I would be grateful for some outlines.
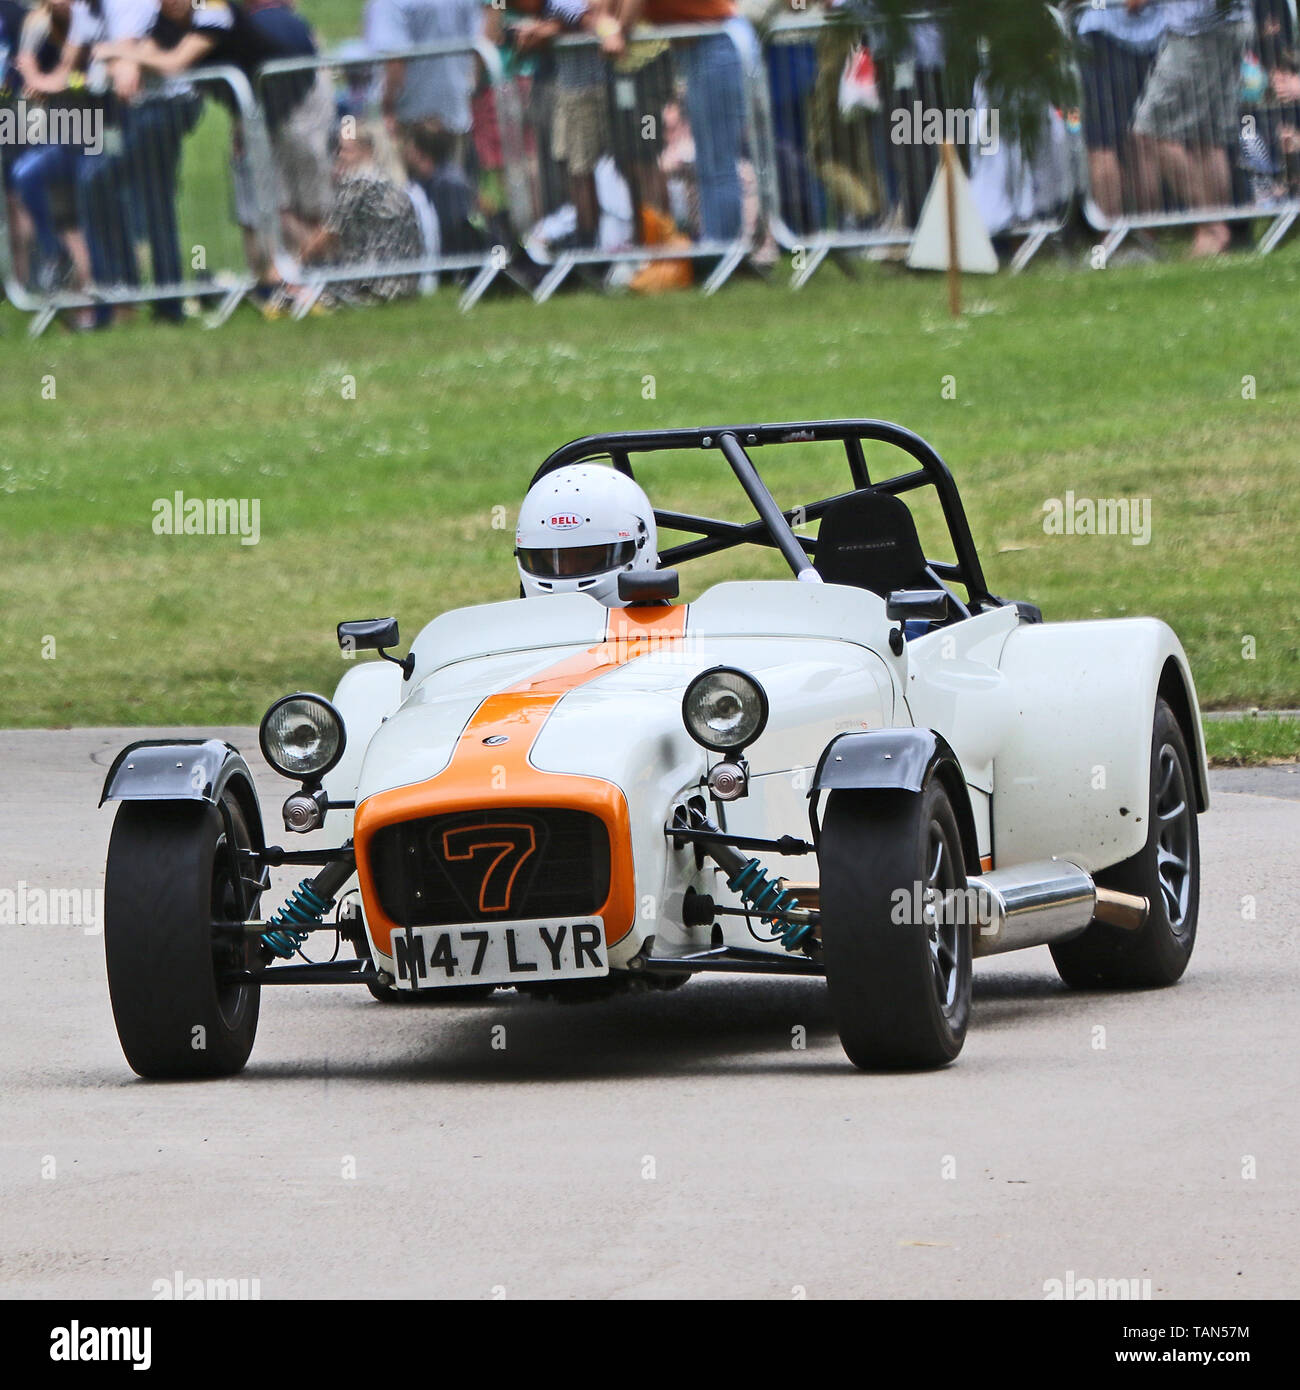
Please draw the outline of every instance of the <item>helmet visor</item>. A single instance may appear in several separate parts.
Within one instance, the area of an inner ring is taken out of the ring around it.
[[[633,559],[636,553],[636,541],[628,540],[608,544],[554,548],[517,549],[517,557],[523,570],[534,577],[545,579],[579,578],[609,572],[623,567]]]

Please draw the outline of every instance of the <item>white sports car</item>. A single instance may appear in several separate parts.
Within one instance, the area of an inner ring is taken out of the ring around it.
[[[621,576],[623,607],[607,608],[581,593],[519,599],[446,612],[426,625],[403,658],[395,619],[340,623],[339,644],[385,658],[352,665],[332,697],[292,694],[271,705],[260,730],[266,760],[299,785],[283,805],[286,831],[336,828],[337,848],[294,852],[267,843],[250,769],[235,748],[216,740],[128,746],[109,770],[102,799],[120,801],[107,862],[105,944],[114,1019],[129,1064],[144,1077],[226,1075],[242,1069],[253,1045],[263,984],[361,983],[382,1000],[484,998],[502,987],[564,999],[680,985],[699,971],[822,975],[847,1057],[861,1069],[939,1067],[958,1056],[970,1016],[972,957],[1046,944],[1070,986],[1165,986],[1181,977],[1195,942],[1199,885],[1197,817],[1209,800],[1199,712],[1189,665],[1175,633],[1155,618],[1045,624],[1035,607],[989,594],[954,481],[936,452],[914,433],[884,421],[856,420],[597,435],[565,445],[537,473],[598,459],[654,487],[656,455],[676,450],[733,473],[756,517],[737,523],[655,508],[657,526],[688,537],[662,553],[659,569]],[[842,448],[849,489],[786,511],[776,504],[751,456],[807,442]],[[790,568],[788,579],[722,582],[679,604],[677,565],[736,546],[774,547]],[[952,559],[926,559],[912,513],[927,491],[942,511]],[[299,861],[316,869],[275,913],[261,915],[271,867]],[[301,949],[323,932],[350,943],[357,957],[312,964]],[[904,471],[871,477],[863,444],[901,450]]]

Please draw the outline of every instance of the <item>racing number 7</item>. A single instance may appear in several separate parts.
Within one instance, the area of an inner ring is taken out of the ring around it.
[[[533,826],[520,823],[499,823],[448,829],[442,836],[444,858],[450,861],[483,859],[484,865],[478,896],[478,910],[483,913],[505,912],[509,910],[517,876],[524,863],[536,851],[536,835]]]

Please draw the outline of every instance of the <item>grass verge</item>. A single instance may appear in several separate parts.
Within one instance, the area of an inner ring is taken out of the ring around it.
[[[1300,760],[1300,720],[1273,716],[1246,716],[1240,718],[1204,721],[1207,756],[1212,764],[1229,767],[1257,766]]]
[[[708,301],[692,294],[643,301],[572,294],[538,307],[509,295],[460,316],[453,295],[298,323],[265,323],[248,310],[218,332],[138,323],[106,335],[25,337],[12,310],[0,317],[0,637],[7,659],[0,699],[0,726],[255,722],[272,697],[292,688],[332,689],[343,670],[332,636],[337,619],[396,612],[408,638],[440,610],[513,593],[512,525],[531,472],[550,449],[576,435],[607,429],[860,414],[899,419],[933,440],[958,477],[993,591],[1039,602],[1050,620],[1151,613],[1170,621],[1184,641],[1206,707],[1300,705],[1300,633],[1294,572],[1300,524],[1293,441],[1300,394],[1300,321],[1294,313],[1300,257],[1292,246],[1269,258],[1087,271],[1044,264],[1025,276],[969,283],[967,317],[948,319],[940,280],[872,266],[850,282],[828,267],[797,295],[781,284],[736,283]],[[155,504],[181,491],[185,498],[239,498],[259,503],[260,537],[156,535]],[[745,507],[720,460],[690,458],[657,475],[663,500],[737,516]],[[1123,499],[1147,508],[1147,535],[1048,534],[1045,508],[1078,499]],[[799,455],[771,470],[778,496],[793,504],[840,482]],[[719,558],[705,577],[736,572]]]

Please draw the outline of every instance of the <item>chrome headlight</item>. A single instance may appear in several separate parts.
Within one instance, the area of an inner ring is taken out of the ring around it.
[[[737,753],[753,743],[762,732],[768,719],[769,705],[765,691],[753,677],[735,668],[720,666],[704,672],[694,678],[685,691],[682,709],[684,723],[691,736],[705,748],[724,753]]]
[[[346,737],[343,720],[333,705],[321,696],[300,693],[280,698],[272,705],[262,720],[260,731],[261,750],[268,763],[285,777],[302,780],[319,778],[336,765],[344,752]]]

